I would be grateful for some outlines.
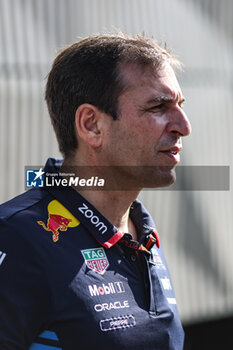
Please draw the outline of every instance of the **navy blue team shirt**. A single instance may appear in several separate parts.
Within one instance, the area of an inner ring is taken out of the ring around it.
[[[183,349],[183,331],[177,310],[172,284],[152,218],[138,200],[134,202],[129,213],[137,231],[139,242],[134,241],[129,233],[120,232],[88,202],[72,188],[60,189],[52,188],[34,188],[0,206],[0,350],[50,350],[54,349],[73,350],[89,349],[178,350]],[[56,171],[62,161],[50,159],[47,163]]]

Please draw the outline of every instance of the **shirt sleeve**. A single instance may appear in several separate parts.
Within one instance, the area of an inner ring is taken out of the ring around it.
[[[13,225],[8,223],[4,220],[0,220],[0,350],[17,350],[28,349],[34,339],[48,322],[50,305],[49,291],[48,282],[46,277],[45,268],[43,268],[40,257],[37,250],[25,239],[30,233],[30,229],[25,224],[23,236],[21,230]]]

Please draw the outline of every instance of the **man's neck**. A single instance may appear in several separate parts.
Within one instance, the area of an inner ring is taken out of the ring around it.
[[[88,201],[110,222],[119,229],[119,231],[131,233],[134,239],[137,239],[136,229],[132,221],[129,216],[130,208],[133,202],[137,198],[138,194],[134,192],[128,191],[79,191],[80,194]]]
[[[132,233],[134,239],[137,239],[136,229],[132,221],[129,216],[130,208],[133,202],[137,197],[140,192],[139,190],[128,191],[116,190],[112,191],[103,189],[103,190],[89,190],[77,191],[88,201],[110,222],[119,229],[119,231]],[[90,178],[94,173],[87,174],[92,171],[93,164],[96,165],[95,171],[98,171],[98,178],[106,178],[106,171],[104,167],[98,167],[95,161],[87,161],[88,155],[85,161],[81,161],[81,157],[79,158],[73,159],[73,161],[64,161],[61,168],[62,172],[64,168],[68,173],[70,168],[72,173],[77,171],[74,170],[79,166],[79,172],[82,171],[82,166],[85,173],[85,178]],[[108,173],[109,177],[111,178],[115,177],[114,174]],[[75,174],[76,176],[80,176],[80,174]],[[88,165],[92,163],[92,166]],[[120,176],[120,172],[118,175]]]

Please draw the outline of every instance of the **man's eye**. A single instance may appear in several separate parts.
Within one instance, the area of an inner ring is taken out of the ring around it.
[[[160,109],[165,105],[162,104],[160,104],[156,106],[155,105],[154,109]]]
[[[162,102],[161,104],[154,106],[149,109],[149,111],[152,111],[150,112],[161,110],[164,106],[164,105]]]
[[[163,103],[159,103],[161,104],[154,106],[147,109],[148,112],[152,112],[163,108],[164,104],[163,106]]]
[[[164,103],[160,103],[160,104],[152,106],[152,107],[145,108],[141,109],[145,112],[154,113],[158,112],[157,113],[164,110],[166,105]]]

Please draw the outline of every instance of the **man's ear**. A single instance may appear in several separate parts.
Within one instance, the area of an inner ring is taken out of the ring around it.
[[[98,108],[90,104],[85,103],[80,106],[79,106],[76,112],[75,116],[75,120],[76,130],[78,135],[84,142],[88,143],[91,147],[96,148],[97,148],[101,145],[102,141],[102,136],[101,124],[100,120],[103,113],[101,112],[100,112]]]

